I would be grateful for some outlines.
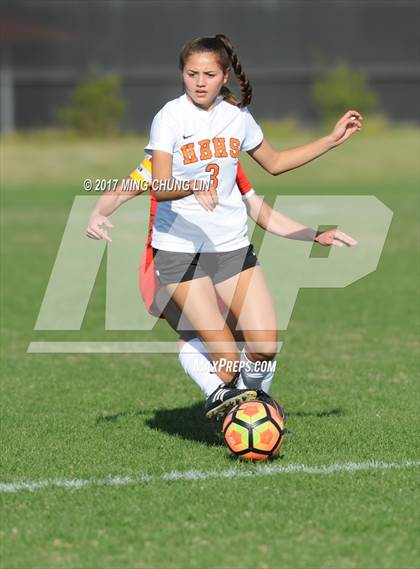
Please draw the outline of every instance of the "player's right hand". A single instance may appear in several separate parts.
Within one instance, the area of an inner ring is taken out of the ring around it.
[[[113,224],[109,221],[107,217],[100,214],[93,212],[89,219],[88,226],[86,231],[86,235],[90,238],[99,240],[104,239],[110,243],[113,241],[108,234],[107,230],[102,228],[101,226],[104,225],[109,228],[113,228]]]
[[[329,246],[333,245],[338,247],[342,247],[345,245],[349,247],[357,245],[358,241],[338,229],[335,229],[319,233],[314,240],[320,244],[324,246]]]
[[[207,187],[201,190],[198,185],[194,185],[193,193],[200,205],[207,211],[213,211],[218,203],[218,195],[216,190],[213,186]]]

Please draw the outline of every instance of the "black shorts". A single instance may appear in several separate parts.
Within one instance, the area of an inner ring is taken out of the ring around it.
[[[156,275],[162,285],[183,282],[206,276],[210,277],[215,284],[222,282],[243,271],[260,264],[259,263],[252,244],[234,251],[225,252],[183,253],[161,250],[153,248],[154,262]]]

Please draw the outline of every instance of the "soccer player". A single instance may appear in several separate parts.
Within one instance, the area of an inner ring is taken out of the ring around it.
[[[151,190],[150,195],[150,219],[148,236],[140,267],[139,280],[140,293],[149,312],[156,317],[165,318],[175,331],[180,334],[179,347],[179,362],[186,373],[208,398],[219,387],[219,381],[213,370],[213,363],[202,341],[186,322],[183,330],[179,330],[180,310],[160,284],[156,276],[153,257],[153,249],[151,245],[153,225],[156,212],[157,202]],[[316,241],[325,246],[333,245],[341,247],[345,244],[353,246],[357,242],[339,230],[335,230],[319,233],[291,219],[270,207],[261,197],[256,194],[241,165],[238,160],[236,180],[237,189],[242,196],[248,215],[263,229],[279,236],[306,241]],[[150,158],[146,157],[143,161],[117,189],[114,195],[105,195],[99,199],[89,219],[87,234],[90,238],[111,240],[106,229],[101,226],[113,227],[108,217],[123,203],[149,189],[152,182],[151,172],[152,168]],[[254,373],[254,377],[248,376],[246,385],[241,375],[237,380],[236,390],[258,389],[268,394],[275,371],[275,360],[270,373],[265,374],[263,378]],[[236,320],[219,298],[219,309],[225,317],[235,339],[244,344],[243,334],[236,329]],[[131,188],[131,192],[120,191],[122,184]],[[273,401],[269,403],[276,405]]]
[[[246,234],[246,211],[235,188],[236,168],[240,151],[247,151],[265,170],[274,175],[302,166],[342,143],[361,128],[362,116],[356,111],[348,111],[337,123],[331,133],[311,143],[285,151],[276,151],[268,142],[247,108],[252,99],[252,90],[235,50],[226,36],[218,35],[214,37],[201,37],[186,43],[180,55],[180,65],[185,93],[164,106],[154,118],[146,151],[152,154],[152,186],[158,204],[152,232],[152,244],[157,277],[171,298],[190,322],[206,346],[209,356],[215,365],[218,386],[206,401],[206,415],[211,418],[225,412],[235,402],[255,397],[255,390],[238,390],[239,367],[242,361],[241,377],[245,385],[257,379],[262,384],[267,374],[258,371],[261,362],[274,360],[277,349],[277,329],[274,305],[256,256]],[[233,335],[218,308],[217,297],[221,298],[237,320],[246,342],[246,348],[238,355]],[[232,67],[241,89],[241,101],[236,101],[226,85]],[[201,188],[196,181],[211,181],[210,188]]]

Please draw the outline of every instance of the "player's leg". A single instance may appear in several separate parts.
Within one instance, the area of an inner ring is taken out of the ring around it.
[[[225,383],[230,383],[235,379],[238,366],[239,359],[234,338],[218,308],[215,290],[210,278],[206,276],[178,283],[170,284],[165,286],[170,296],[180,309],[184,318],[186,317],[197,334],[206,344],[210,358],[216,364],[217,374]]]
[[[241,354],[241,376],[245,387],[260,388],[268,393],[274,375],[276,363],[274,359],[277,351],[277,328],[274,304],[260,266],[256,265],[245,270],[238,274],[216,284],[217,291],[237,319],[246,343],[246,347]]]
[[[178,330],[185,330],[189,328],[195,330],[207,345],[209,354],[217,368],[217,374],[223,382],[230,383],[235,377],[235,362],[239,361],[234,339],[219,310],[215,290],[211,279],[207,276],[204,268],[200,262],[200,254],[192,253],[180,253],[154,249],[154,267],[161,286],[165,289],[170,299],[177,305],[181,312],[181,317],[176,326]],[[222,361],[226,361],[228,365],[223,368]]]
[[[182,310],[206,346],[208,356],[213,362],[215,374],[220,383],[219,387],[208,396],[205,407],[207,418],[217,418],[224,415],[229,409],[238,403],[256,398],[257,392],[251,389],[238,389],[234,383],[238,375],[239,357],[236,351],[235,340],[223,317],[218,310],[217,300],[213,285],[209,277],[201,277],[190,281],[169,285],[165,285],[171,297]],[[188,349],[192,348],[197,352],[197,346],[189,345]],[[184,353],[184,357],[188,354]]]
[[[185,335],[179,339],[179,350],[178,359],[181,366],[188,377],[190,377],[207,398],[211,396],[216,390],[225,385],[219,377],[214,372],[213,363],[202,340],[195,335],[195,337],[185,337]]]
[[[157,251],[154,258],[157,274],[161,283],[165,288],[171,298],[181,310],[181,322],[186,318],[192,327],[206,345],[207,351],[214,364],[215,377],[220,380],[220,387],[209,396],[206,403],[206,416],[211,417],[216,417],[224,412],[233,405],[256,397],[256,390],[238,390],[233,383],[236,379],[239,359],[234,338],[218,308],[216,293],[211,279],[206,275],[202,266],[198,263],[199,255]]]
[[[207,348],[203,342],[197,335],[195,330],[188,331],[180,331],[179,348],[179,354],[178,358],[181,366],[187,375],[191,378],[207,397],[211,395],[216,388],[220,386],[220,379],[213,373],[213,362],[207,351]],[[236,342],[244,342],[241,331],[236,331],[236,318],[230,313],[226,315],[226,319],[228,326],[235,338]],[[173,306],[170,311],[169,322],[176,331],[178,330],[171,324],[179,321],[181,313],[175,303],[171,300]],[[247,389],[241,378],[238,378],[236,385],[237,388]],[[177,314],[175,315],[174,307],[176,307]],[[164,315],[166,319],[167,312],[165,310]]]
[[[218,287],[224,297],[225,304],[232,304],[237,316],[241,316],[240,327],[248,328],[245,332],[237,331],[237,340],[243,340],[246,336],[248,353],[244,350],[241,356],[243,371],[237,383],[237,387],[244,389],[260,388],[268,392],[274,375],[276,363],[274,357],[276,350],[276,324],[274,307],[260,267],[254,275],[246,271],[223,281],[224,285],[219,284]],[[230,273],[240,270],[243,266],[248,267],[255,266],[256,258],[251,248],[244,251],[231,252],[221,256],[220,270],[215,275],[216,279],[223,279]],[[199,340],[195,340],[194,346],[186,347],[189,361],[204,359],[205,355]],[[245,301],[247,291],[250,291],[260,302],[254,303],[249,307]],[[230,311],[228,320],[231,327],[235,325],[235,315]],[[184,365],[184,369],[188,372],[188,367]]]
[[[181,366],[187,376],[191,378],[207,398],[224,383],[213,371],[213,362],[207,352],[206,346],[198,336],[192,325],[188,325],[188,321],[185,316],[182,319],[184,326],[187,330],[181,330],[178,329],[182,314],[181,310],[175,302],[169,295],[165,287],[161,286],[157,291],[153,301],[153,305],[156,310],[167,322],[174,331],[180,334],[178,359]]]
[[[156,275],[154,260],[153,248],[148,243],[142,256],[139,273],[139,290],[146,307],[151,314],[156,317],[164,318],[171,327],[180,334],[179,349],[179,360],[182,368],[204,393],[208,397],[223,383],[213,371],[213,363],[207,353],[207,349],[198,337],[196,332],[185,316],[181,319],[182,313],[179,307],[171,297],[165,287],[161,285]],[[180,320],[182,319],[183,331],[179,331]]]
[[[277,325],[274,304],[260,265],[247,269],[238,274],[215,285],[217,292],[225,302],[236,319],[247,346],[247,352],[252,361],[273,359],[277,352]]]
[[[182,319],[184,330],[179,330],[179,323],[181,319],[182,312],[163,286],[160,286],[155,289],[152,299],[153,314],[156,316],[161,315],[173,329],[175,331],[180,334],[178,359],[181,366],[187,376],[191,378],[207,398],[219,387],[223,384],[220,379],[213,371],[213,362],[207,351],[206,347],[184,315]],[[234,336],[236,341],[243,341],[241,331],[235,332],[236,326],[236,320],[231,313],[227,315],[227,323]],[[220,308],[224,311],[225,307],[223,303],[218,302]]]

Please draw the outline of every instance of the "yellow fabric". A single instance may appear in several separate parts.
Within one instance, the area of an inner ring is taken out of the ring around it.
[[[152,167],[150,158],[145,157],[140,165],[131,173],[129,177],[137,183],[141,184],[144,182],[151,185],[152,177],[151,175],[152,171]]]

